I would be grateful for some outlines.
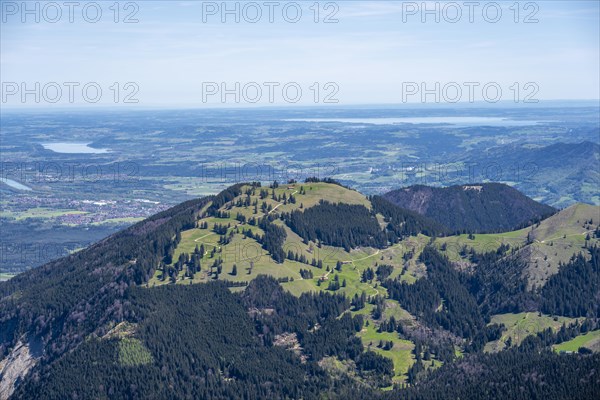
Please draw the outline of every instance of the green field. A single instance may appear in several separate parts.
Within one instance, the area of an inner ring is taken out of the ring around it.
[[[489,352],[496,352],[505,349],[508,345],[509,341],[513,346],[518,345],[529,335],[533,335],[546,329],[551,328],[555,331],[559,330],[563,324],[567,325],[576,321],[576,319],[564,317],[553,317],[536,313],[523,313],[513,314],[509,313],[507,314],[499,314],[492,317],[490,324],[500,324],[505,326],[506,330],[499,340],[490,342],[486,344],[484,351]]]
[[[397,333],[377,332],[374,324],[370,322],[369,326],[363,327],[363,329],[359,334],[364,346],[368,349],[378,353],[393,360],[394,366],[394,372],[393,383],[399,383],[404,382],[406,378],[405,375],[415,360],[414,356],[412,352],[415,346],[411,341],[399,339]],[[384,342],[391,341],[395,344],[390,350],[385,350],[381,348],[377,347],[380,340]]]
[[[568,352],[577,352],[579,348],[584,347],[594,351],[600,351],[600,330],[596,330],[576,337],[571,340],[553,346],[554,351],[562,352],[560,351]]]
[[[408,247],[404,244],[399,244],[383,250],[368,248],[354,249],[347,253],[343,249],[324,245],[319,248],[313,241],[307,244],[286,226],[287,239],[283,250],[290,249],[300,254],[304,254],[309,260],[314,258],[323,260],[323,270],[312,266],[289,260],[277,264],[255,239],[245,238],[240,234],[235,234],[230,243],[221,246],[218,242],[220,236],[211,231],[214,223],[226,224],[231,223],[231,230],[250,228],[254,233],[263,234],[260,228],[247,225],[241,226],[237,221],[230,219],[207,218],[209,229],[195,228],[181,233],[181,241],[174,253],[174,262],[183,253],[191,253],[203,244],[207,253],[202,261],[202,271],[194,276],[193,283],[204,282],[211,279],[209,268],[216,258],[223,259],[223,271],[219,279],[234,281],[249,281],[261,274],[267,274],[279,278],[289,278],[294,280],[283,284],[284,288],[297,295],[307,291],[325,290],[329,280],[337,276],[340,282],[346,281],[346,286],[341,288],[339,292],[352,296],[356,293],[360,294],[364,290],[368,295],[385,294],[385,288],[377,287],[372,283],[364,283],[360,281],[362,272],[376,263],[385,263],[395,266],[394,275],[399,276],[402,270],[402,256]],[[402,278],[408,281],[415,280],[414,275],[420,270],[416,261],[411,259],[409,268]],[[299,273],[300,269],[310,269],[314,275],[313,279],[304,280]],[[166,283],[158,279],[162,272],[158,271],[150,282],[150,286]],[[176,282],[181,284],[190,283],[190,278],[185,278],[182,270]],[[423,238],[415,238],[414,244],[421,249],[427,241]],[[339,260],[343,263],[341,271],[333,270]],[[230,275],[234,264],[237,266],[237,276]],[[212,259],[210,253],[214,247],[219,251]],[[321,286],[317,284],[322,279]]]

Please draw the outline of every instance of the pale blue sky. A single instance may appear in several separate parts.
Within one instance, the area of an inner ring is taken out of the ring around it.
[[[220,104],[220,96],[213,96],[203,103],[202,82],[242,82],[296,82],[305,90],[299,104],[315,104],[309,88],[313,82],[335,82],[340,89],[335,97],[343,104],[402,103],[402,82],[446,83],[451,82],[497,82],[504,91],[502,100],[511,100],[513,95],[508,88],[514,83],[535,82],[539,88],[537,99],[596,99],[600,97],[599,2],[537,1],[536,23],[523,23],[522,19],[536,9],[523,9],[527,2],[517,2],[520,8],[519,23],[513,21],[514,11],[508,8],[516,1],[502,2],[503,16],[498,23],[487,22],[482,15],[483,0],[475,10],[473,24],[468,21],[468,9],[462,5],[463,18],[457,23],[445,22],[443,17],[453,18],[454,14],[440,14],[441,20],[438,24],[430,14],[424,24],[419,14],[403,16],[403,11],[409,11],[407,2],[337,1],[337,23],[314,23],[311,7],[314,1],[303,2],[303,16],[297,24],[283,20],[281,7],[289,2],[282,1],[275,11],[275,23],[269,23],[266,7],[262,6],[263,17],[258,23],[234,22],[232,15],[222,24],[219,14],[210,16],[203,22],[203,1],[178,2],[138,1],[137,24],[113,23],[112,1],[100,2],[104,14],[96,24],[84,21],[80,9],[76,9],[73,23],[69,23],[66,7],[59,23],[39,22],[21,22],[21,9],[13,16],[13,10],[2,1],[1,62],[2,82],[41,82],[98,82],[106,92],[112,82],[135,82],[139,87],[139,106],[200,107]],[[18,96],[11,96],[2,106],[22,106]],[[276,88],[275,104],[287,105]],[[99,104],[109,104],[113,99],[105,92]],[[319,2],[321,19],[335,8],[323,11],[324,2]],[[76,93],[75,103],[86,104]],[[24,106],[35,106],[31,96]],[[133,8],[120,12],[121,20]],[[237,106],[230,97],[228,106]],[[266,88],[262,99],[267,99]]]

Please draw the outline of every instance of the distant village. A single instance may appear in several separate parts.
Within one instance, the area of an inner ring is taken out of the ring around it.
[[[54,223],[63,225],[78,226],[91,224],[132,222],[131,219],[142,219],[169,208],[169,205],[146,199],[100,199],[96,200],[88,199],[79,200],[71,199],[67,200],[27,195],[29,196],[16,196],[11,199],[10,209],[12,213],[2,214],[3,218],[34,219],[38,218],[51,219]]]

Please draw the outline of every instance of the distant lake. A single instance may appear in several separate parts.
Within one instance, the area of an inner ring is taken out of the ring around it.
[[[467,126],[522,126],[535,125],[539,123],[538,121],[512,120],[500,117],[408,117],[406,118],[329,118],[295,119],[287,119],[284,121],[295,122],[331,122],[348,123],[369,124],[382,125],[405,124],[447,124]]]
[[[2,182],[15,189],[20,190],[26,191],[30,191],[32,190],[31,188],[13,180],[6,178],[0,178],[0,182]]]
[[[89,147],[89,143],[76,143],[56,142],[54,143],[42,143],[42,146],[46,149],[59,153],[76,154],[100,154],[109,152],[109,149],[98,149]]]

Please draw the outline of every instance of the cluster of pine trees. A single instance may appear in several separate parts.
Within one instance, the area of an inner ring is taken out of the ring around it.
[[[387,240],[391,243],[396,243],[406,237],[416,235],[420,233],[430,236],[442,236],[448,234],[449,230],[440,224],[434,221],[422,216],[417,213],[397,206],[381,196],[370,196],[369,199],[372,205],[374,212],[383,215],[386,225]]]
[[[286,257],[285,251],[282,249],[287,235],[285,230],[283,227],[279,226],[272,222],[269,216],[261,218],[258,225],[264,232],[264,236],[260,240],[261,243],[264,249],[268,251],[275,262],[282,264]]]
[[[303,279],[312,279],[313,277],[314,276],[312,271],[308,269],[300,269],[299,273]]]
[[[425,400],[432,399],[462,399],[487,400],[491,398],[504,399],[538,398],[559,399],[595,399],[600,390],[600,372],[597,367],[600,363],[600,354],[581,356],[569,356],[559,355],[549,350],[537,351],[526,351],[518,349],[510,349],[499,353],[468,355],[453,363],[448,363],[437,369],[423,374],[417,380],[416,384],[404,390],[387,392],[381,395],[382,400],[413,399]]]
[[[163,281],[168,278],[173,283],[175,283],[179,273],[185,269],[185,277],[193,279],[195,274],[201,271],[201,263],[204,253],[201,253],[198,247],[195,252],[191,254],[185,253],[181,253],[177,261],[172,265],[161,264],[159,279]]]
[[[422,320],[434,327],[440,327],[464,338],[472,338],[484,327],[486,322],[477,304],[475,299],[464,284],[464,277],[453,267],[448,259],[428,245],[420,255],[420,261],[427,265],[427,278],[418,280],[413,284],[409,284],[395,280],[386,280],[383,285],[388,289],[389,297],[396,300],[413,315],[419,316]]]
[[[303,211],[296,210],[281,216],[290,228],[307,242],[312,241],[343,248],[347,251],[358,246],[366,246],[381,248],[387,246],[387,239],[380,227],[374,214],[362,205],[353,205],[341,203],[335,204],[321,200],[318,205],[308,208]]]
[[[599,286],[600,278],[600,247],[594,246],[589,249],[589,257],[579,254],[575,256],[566,264],[561,264],[558,273],[550,277],[548,281],[540,291],[541,303],[541,311],[549,314],[576,317],[591,317],[600,318],[600,290]]]
[[[350,313],[345,313],[350,304],[345,296],[325,293],[304,293],[298,298],[287,292],[271,277],[260,276],[251,282],[242,295],[245,305],[252,310],[271,309],[275,311],[268,313],[255,313],[255,323],[259,332],[261,332],[266,343],[271,343],[276,335],[283,333],[296,333],[304,353],[310,361],[317,361],[328,356],[334,356],[342,360],[353,360],[365,378],[372,379],[379,385],[389,385],[393,370],[393,366],[390,360],[372,352],[365,352],[361,340],[354,335],[363,327],[363,318],[359,315],[352,317]]]

